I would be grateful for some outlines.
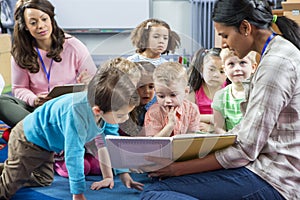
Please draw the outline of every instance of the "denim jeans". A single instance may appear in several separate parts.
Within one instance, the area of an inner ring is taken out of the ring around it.
[[[145,188],[140,197],[144,200],[164,199],[179,200],[235,200],[243,199],[252,200],[282,200],[284,199],[272,186],[255,174],[243,166],[242,168],[232,169],[225,169],[202,173],[201,173],[169,178],[161,181],[157,181]]]

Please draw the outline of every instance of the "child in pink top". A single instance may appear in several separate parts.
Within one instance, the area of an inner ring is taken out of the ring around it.
[[[201,48],[194,54],[193,59],[191,63],[189,74],[189,84],[191,88],[191,92],[189,95],[188,99],[197,104],[201,115],[201,131],[208,132],[214,132],[213,121],[213,111],[211,107],[211,104],[215,93],[226,85],[226,77],[222,65],[222,61],[220,55],[221,48],[214,48],[209,50]]]
[[[145,120],[145,134],[148,136],[164,136],[164,137],[187,133],[188,132],[194,132],[200,130],[200,114],[196,104],[193,103],[185,99],[185,98],[189,92],[187,74],[185,68],[180,64],[176,62],[167,62],[158,66],[155,70],[153,76],[157,100],[156,104],[152,105],[146,113]]]

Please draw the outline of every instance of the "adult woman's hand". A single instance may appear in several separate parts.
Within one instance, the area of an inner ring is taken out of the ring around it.
[[[178,176],[176,172],[177,172],[176,167],[177,163],[171,160],[171,159],[155,157],[151,156],[146,156],[145,159],[151,162],[153,162],[153,164],[141,167],[141,171],[142,170],[146,172],[150,172],[148,174],[149,177],[155,177],[162,178],[174,176]]]
[[[43,105],[46,101],[47,101],[53,98],[47,96],[47,94],[40,94],[38,95],[37,96],[37,97],[34,101],[35,108],[36,107]]]

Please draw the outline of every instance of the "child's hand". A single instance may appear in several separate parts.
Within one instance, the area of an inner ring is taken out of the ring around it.
[[[176,122],[176,110],[175,112],[176,108],[172,106],[170,107],[166,107],[166,111],[168,112],[168,124],[173,125],[171,126],[175,126]]]
[[[213,132],[214,130],[213,124],[202,122],[200,122],[200,131],[207,132]]]
[[[85,196],[82,194],[73,194],[73,200],[86,200]]]
[[[102,188],[107,188],[107,187],[111,189],[114,187],[114,182],[113,178],[106,178],[101,181],[95,182],[91,185],[90,189],[94,190],[98,190]]]
[[[121,175],[120,173],[120,178],[123,183],[126,186],[124,187],[131,188],[132,188],[142,191],[143,189],[144,184],[134,181],[129,174],[130,173],[122,173]]]

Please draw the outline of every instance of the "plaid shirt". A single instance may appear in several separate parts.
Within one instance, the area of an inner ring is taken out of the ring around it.
[[[300,192],[299,188],[300,184],[300,51],[294,46],[280,36],[276,36],[269,44],[256,72],[249,80],[245,82],[246,98],[246,102],[241,104],[241,109],[244,113],[244,117],[239,125],[229,132],[238,134],[238,141],[236,145],[215,153],[217,159],[224,168],[232,168],[245,166],[266,181],[282,194],[287,199],[300,199]]]

